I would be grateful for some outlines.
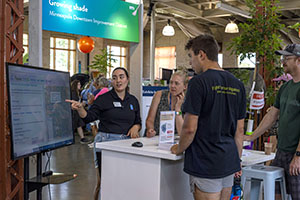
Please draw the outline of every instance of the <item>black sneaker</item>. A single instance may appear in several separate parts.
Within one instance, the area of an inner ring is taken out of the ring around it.
[[[93,141],[86,139],[88,138],[82,138],[81,140],[80,138],[80,143],[83,144],[89,144]]]

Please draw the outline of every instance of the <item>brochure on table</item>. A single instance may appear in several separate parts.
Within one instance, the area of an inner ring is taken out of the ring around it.
[[[175,135],[175,112],[173,111],[161,111],[160,116],[160,122],[159,141],[159,147],[160,149],[169,150],[174,143]]]

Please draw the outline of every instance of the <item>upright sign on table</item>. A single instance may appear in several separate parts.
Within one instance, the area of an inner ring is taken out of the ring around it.
[[[159,143],[159,148],[169,150],[174,143],[175,135],[175,111],[161,111],[160,116],[160,124]]]

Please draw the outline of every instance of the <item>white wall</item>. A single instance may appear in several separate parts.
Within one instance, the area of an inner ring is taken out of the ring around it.
[[[173,25],[175,29],[175,35],[171,37],[167,37],[162,35],[161,31],[164,25],[165,24],[159,23],[161,24],[156,24],[156,41],[155,46],[158,47],[176,46],[176,67],[180,66],[180,67],[184,66],[185,67],[190,68],[189,61],[186,50],[185,51],[185,46],[189,39],[178,27]],[[231,51],[227,49],[228,45],[232,38],[237,37],[237,34],[229,34],[224,32],[224,28],[211,28],[212,31],[217,41],[222,44],[221,49],[222,47],[223,59],[223,68],[233,67],[237,67],[237,59],[235,55],[231,55]],[[143,78],[150,78],[150,31],[146,29],[144,32],[144,51]]]

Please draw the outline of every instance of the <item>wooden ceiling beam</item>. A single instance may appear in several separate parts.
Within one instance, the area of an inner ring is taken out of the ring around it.
[[[228,24],[227,20],[226,20],[219,18],[213,19],[205,18],[203,15],[203,11],[199,10],[198,9],[183,3],[177,1],[174,1],[170,2],[159,2],[162,4],[169,7],[170,8],[174,9],[192,16],[199,17],[199,18],[209,22],[212,23],[222,26],[226,26],[227,22]]]
[[[279,10],[299,10],[300,8],[300,1],[298,0],[289,0],[285,2],[281,1],[278,4],[278,6],[283,7]]]

